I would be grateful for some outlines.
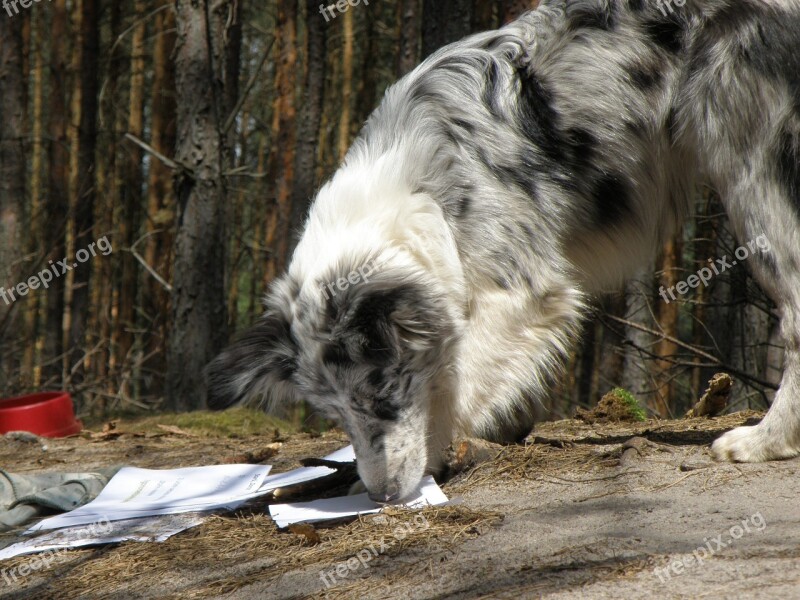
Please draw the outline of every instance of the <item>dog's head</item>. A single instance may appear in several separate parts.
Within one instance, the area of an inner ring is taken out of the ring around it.
[[[373,261],[351,261],[352,269],[339,267],[303,281],[294,280],[291,273],[275,284],[266,301],[266,312],[257,323],[211,363],[207,370],[208,406],[215,410],[251,400],[265,400],[272,403],[305,399],[324,415],[338,423],[349,434],[355,449],[359,474],[374,500],[391,501],[404,498],[412,492],[424,474],[427,462],[428,409],[433,379],[446,360],[453,330],[441,297],[437,297],[434,284],[417,271]]]

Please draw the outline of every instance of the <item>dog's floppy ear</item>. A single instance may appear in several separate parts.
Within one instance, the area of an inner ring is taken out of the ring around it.
[[[271,403],[295,399],[294,389],[289,380],[296,368],[297,348],[291,336],[289,323],[284,316],[277,311],[269,311],[252,327],[244,332],[233,344],[219,355],[206,367],[207,405],[212,410],[221,410],[234,405],[264,398]]]
[[[359,297],[349,297],[353,305],[336,324],[334,332],[337,342],[327,350],[334,360],[338,357],[379,367],[385,367],[399,359],[404,347],[420,351],[430,345],[431,325],[421,318],[420,313],[430,312],[423,295],[412,285],[392,288],[377,289],[365,287],[358,290]]]
[[[336,326],[335,335],[338,341],[337,345],[328,350],[335,353],[344,350],[350,359],[375,366],[387,366],[396,358],[399,352],[397,331],[391,317],[396,307],[397,299],[389,290],[376,292],[372,291],[361,296],[352,308]]]

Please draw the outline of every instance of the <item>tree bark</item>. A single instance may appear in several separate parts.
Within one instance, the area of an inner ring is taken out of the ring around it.
[[[24,276],[21,269],[23,252],[21,246],[26,174],[24,143],[26,127],[26,82],[24,74],[23,27],[28,15],[20,15],[13,19],[0,14],[0,277],[0,284],[13,292],[13,288]],[[0,352],[0,389],[6,389],[18,385],[17,378],[20,364],[16,333],[24,305],[20,298],[15,302],[5,295],[0,302],[0,338],[3,342]]]
[[[343,50],[342,63],[343,67],[342,78],[342,99],[339,126],[339,134],[337,146],[338,161],[343,161],[350,144],[351,132],[351,125],[354,55],[354,18],[352,10],[347,10],[343,18]]]
[[[676,398],[674,392],[675,365],[673,361],[677,358],[678,346],[667,338],[662,338],[656,347],[655,352],[659,358],[656,364],[659,387],[657,394],[657,409],[660,416],[666,418],[684,413],[683,408],[675,405]],[[677,284],[680,277],[681,251],[681,234],[676,234],[664,247],[660,266],[658,270],[661,274],[660,285],[667,289]],[[678,329],[679,317],[679,302],[673,302],[667,303],[659,300],[657,317],[661,332],[678,340],[680,336]]]
[[[159,12],[156,18],[156,35],[153,52],[153,70],[151,146],[165,156],[173,156],[175,152],[176,136],[175,72],[172,56],[176,41],[174,8]],[[172,255],[174,236],[175,198],[171,188],[172,170],[153,156],[150,166],[147,190],[147,217],[145,223],[147,235],[144,251],[144,259],[166,282],[171,280]],[[163,362],[167,352],[166,344],[168,324],[170,294],[161,283],[148,274],[144,283],[143,311],[148,323],[147,355],[151,358],[145,363],[144,368],[151,382],[148,393],[162,396],[164,379]],[[162,5],[172,2],[172,0],[163,0]]]
[[[65,0],[54,0],[50,5],[52,12],[50,65],[50,117],[47,131],[50,139],[49,154],[49,181],[46,211],[47,219],[42,224],[41,236],[45,243],[49,260],[57,261],[65,258],[66,247],[65,240],[67,223],[68,203],[64,191],[68,189],[69,151],[67,136],[67,91],[66,80],[68,73],[67,65],[68,49],[68,18]],[[44,385],[58,385],[63,379],[62,364],[60,358],[63,352],[62,324],[63,320],[65,281],[63,277],[55,277],[47,291],[47,308],[43,357],[43,371]]]
[[[441,47],[459,40],[471,33],[472,23],[473,5],[472,0],[452,0],[448,2],[442,2],[442,0],[423,0],[422,37],[422,57],[426,58]]]
[[[224,177],[225,137],[222,131],[225,99],[221,84],[224,80],[225,43],[225,11],[212,11],[210,0],[176,0],[178,38],[175,55],[178,122],[176,161],[183,169],[175,178],[175,191],[178,203],[178,226],[175,251],[172,302],[172,324],[167,365],[167,397],[169,408],[181,411],[203,407],[202,369],[221,349],[226,340],[226,324],[224,286],[225,245],[223,204],[226,194]]]
[[[72,236],[74,251],[86,249],[94,239],[95,169],[95,153],[97,137],[99,32],[98,0],[80,0],[79,21],[79,49],[78,70],[79,115],[77,137],[77,147],[72,149],[76,162],[76,170],[72,175],[74,183],[71,187],[74,219]],[[67,342],[69,347],[67,371],[72,373],[72,385],[80,385],[84,376],[83,365],[76,369],[85,352],[85,336],[89,307],[89,290],[92,264],[83,264],[72,271],[72,291],[70,311],[70,325]]]
[[[421,15],[420,0],[400,0],[398,4],[400,29],[399,48],[397,59],[397,77],[401,77],[413,70],[419,61],[420,51],[421,23]]]
[[[656,387],[652,373],[652,362],[650,354],[656,341],[653,336],[634,327],[626,327],[622,386],[657,412]],[[638,323],[652,329],[657,329],[651,318],[651,305],[654,262],[650,261],[649,265],[639,270],[637,275],[626,285],[626,308],[625,319]]]
[[[96,199],[95,221],[99,232],[103,234],[114,231],[114,221],[121,176],[118,155],[118,141],[123,138],[126,128],[123,111],[115,110],[118,100],[118,91],[126,69],[125,63],[120,51],[122,46],[118,46],[107,62],[108,68],[103,74],[104,92],[99,107],[99,146],[104,150],[99,156],[96,180],[99,193]],[[116,367],[116,356],[112,343],[114,337],[113,328],[119,291],[115,283],[115,272],[118,257],[93,261],[92,309],[89,329],[93,336],[93,342],[97,349],[93,357],[93,372],[97,387],[98,397],[91,404],[91,414],[104,414],[108,398],[112,398],[117,394]],[[113,2],[109,8],[109,28],[112,39],[117,39],[122,29],[122,5]]]
[[[485,2],[484,0],[474,0],[473,18],[472,27],[473,31],[486,31],[496,27],[496,15],[495,10],[497,7],[496,3]]]
[[[275,111],[273,117],[273,140],[267,179],[270,183],[274,182],[274,203],[269,210],[265,244],[271,255],[267,264],[266,283],[270,282],[284,270],[287,262],[289,245],[291,209],[291,192],[294,179],[294,169],[296,134],[296,104],[295,100],[297,59],[296,40],[297,6],[295,1],[279,3],[276,29],[278,56],[278,63],[276,71],[276,92]]]
[[[31,13],[32,25],[32,42],[31,51],[35,57],[31,70],[32,86],[32,136],[30,198],[30,216],[28,220],[27,255],[32,258],[32,264],[38,265],[43,263],[45,245],[41,235],[43,229],[42,212],[44,149],[43,142],[44,71],[45,41],[49,36],[45,15],[35,10]],[[40,371],[37,359],[40,336],[40,324],[39,315],[43,300],[43,294],[36,294],[28,298],[25,314],[25,337],[27,341],[24,348],[22,368],[22,388],[31,389],[39,386]]]
[[[119,166],[121,176],[115,220],[119,233],[119,254],[117,260],[120,266],[117,283],[117,316],[115,324],[113,348],[116,356],[115,363],[120,372],[125,372],[119,390],[123,397],[131,397],[130,383],[133,379],[130,372],[135,362],[131,354],[134,343],[134,331],[136,327],[136,303],[138,292],[138,269],[137,262],[130,251],[138,236],[141,213],[142,150],[139,146],[129,142],[125,146]],[[139,139],[143,138],[144,124],[145,49],[146,24],[139,15],[145,14],[145,0],[136,0],[134,11],[137,21],[134,27],[131,40],[130,87],[128,102],[128,113],[127,132]]]
[[[292,190],[290,227],[292,235],[290,255],[297,243],[303,223],[318,185],[316,173],[318,145],[324,98],[326,43],[327,28],[317,11],[318,2],[314,0],[306,0],[306,67],[303,98],[298,125],[295,164],[295,181]]]
[[[537,7],[540,1],[536,0],[502,0],[500,8],[501,16],[501,23],[506,24],[516,19],[526,12]]]

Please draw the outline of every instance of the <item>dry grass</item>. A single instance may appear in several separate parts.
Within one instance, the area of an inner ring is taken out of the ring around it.
[[[311,544],[304,536],[278,530],[270,517],[259,510],[224,516],[210,516],[204,524],[159,544],[130,543],[69,552],[48,570],[28,576],[13,598],[104,598],[153,597],[178,599],[215,597],[257,583],[272,585],[291,573],[327,571],[389,534],[398,523],[410,522],[411,515],[400,510],[317,529],[319,543]],[[479,487],[508,481],[541,480],[564,484],[609,475],[609,467],[618,467],[622,441],[635,435],[695,442],[754,419],[755,414],[743,413],[720,418],[603,425],[589,425],[571,421],[542,424],[532,439],[544,442],[503,448],[496,458],[454,478],[443,487],[450,498]],[[247,416],[234,426],[244,433],[235,438],[223,433],[225,427],[193,422],[155,417],[146,421],[120,424],[127,431],[150,431],[143,436],[128,434],[107,441],[81,438],[46,441],[47,446],[0,440],[0,463],[12,470],[76,470],[117,463],[149,467],[176,467],[194,464],[216,464],[232,453],[256,450],[275,439],[271,428],[259,436],[253,435]],[[476,537],[501,521],[503,514],[461,506],[450,506],[422,511],[430,527],[410,530],[407,537],[391,546],[386,555],[395,557],[391,571],[378,577],[355,577],[328,592],[327,598],[380,597],[384,585],[402,586],[409,555],[419,552],[429,558],[454,547],[463,539]],[[284,442],[279,454],[270,461],[278,472],[297,467],[299,458],[321,456],[348,443],[343,433],[334,430],[321,436],[277,432]],[[2,565],[7,570],[28,562],[31,557],[19,557]],[[190,436],[166,431],[157,425],[169,425],[195,434]]]
[[[194,435],[209,437],[217,437],[238,438],[259,435],[277,430],[282,434],[292,433],[294,429],[289,423],[258,410],[242,408],[235,408],[221,412],[199,411],[178,414],[166,413],[150,416],[114,419],[119,430],[147,434],[158,434],[163,433],[162,425],[176,427]],[[109,419],[102,421],[86,423],[88,429],[100,430]]]
[[[560,476],[566,473],[590,473],[601,467],[615,466],[618,462],[620,450],[609,446],[573,445],[563,448],[540,444],[504,447],[497,458],[480,464],[464,475],[456,478],[451,482],[451,489],[457,493],[463,493],[492,481],[504,480],[558,480],[569,481]]]
[[[382,538],[393,540],[386,556],[397,556],[417,547],[446,549],[464,539],[475,537],[502,520],[502,515],[492,512],[478,512],[459,505],[426,509],[418,513],[397,510],[379,515],[366,516],[350,523],[317,530],[321,541],[310,546],[303,536],[279,531],[272,520],[264,514],[239,515],[231,517],[212,516],[202,525],[160,544],[124,544],[103,549],[70,552],[68,561],[48,572],[51,584],[57,578],[57,583],[35,591],[36,598],[102,598],[111,590],[134,595],[145,581],[150,588],[165,583],[186,582],[186,590],[155,595],[160,598],[184,599],[216,597],[254,583],[279,581],[286,573],[310,567],[327,570],[357,554],[361,549],[378,544]],[[401,540],[395,539],[392,532],[399,525],[409,523],[418,514],[424,515],[428,525],[424,528],[407,527],[408,535]],[[3,565],[8,569],[27,562],[25,556]],[[353,584],[336,590],[337,595],[364,583],[357,579]]]
[[[621,442],[633,436],[641,436],[657,442],[694,445],[708,443],[722,433],[740,425],[757,423],[764,414],[754,411],[744,411],[713,418],[700,417],[671,420],[663,420],[651,419],[643,422],[594,424],[573,420],[556,421],[543,423],[537,426],[532,440],[539,442],[612,443]]]

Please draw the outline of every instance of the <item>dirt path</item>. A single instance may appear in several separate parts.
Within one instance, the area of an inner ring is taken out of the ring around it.
[[[397,512],[318,530],[321,542],[311,546],[303,536],[276,531],[274,524],[257,509],[234,516],[212,517],[204,524],[161,544],[129,544],[71,552],[55,566],[35,572],[12,585],[0,579],[0,598],[359,598],[652,598],[800,598],[800,459],[754,466],[713,463],[705,442],[751,415],[735,415],[719,419],[648,423],[641,425],[590,426],[569,421],[541,425],[531,445],[504,449],[499,457],[454,478],[442,487],[450,497],[462,499],[460,505],[413,514]],[[165,435],[152,438],[124,436],[103,442],[75,439],[50,442],[45,452],[36,444],[0,441],[0,464],[15,470],[83,468],[122,462],[139,466],[183,466],[213,462],[273,441],[271,436],[220,437]],[[319,456],[347,442],[340,433],[314,438],[303,434],[288,437],[280,454],[270,461],[277,471],[292,468],[301,456]],[[0,569],[12,569],[31,559],[23,557],[0,564]]]

